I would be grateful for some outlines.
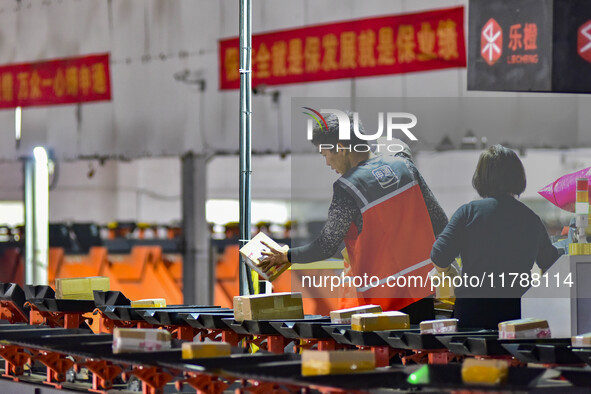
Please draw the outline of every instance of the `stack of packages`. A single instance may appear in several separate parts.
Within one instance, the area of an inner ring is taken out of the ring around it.
[[[264,233],[260,232],[239,250],[244,259],[247,264],[264,279],[272,282],[291,266],[291,264],[286,262],[281,268],[273,267],[269,273],[263,272],[259,266],[260,262],[264,257],[262,254],[263,251],[269,251],[269,249],[262,243],[263,241],[275,249],[281,251],[287,252],[288,246],[281,246],[274,241]]]
[[[86,300],[94,300],[93,290],[102,291],[110,291],[110,281],[108,277],[83,277],[81,278],[57,278],[55,281],[55,295],[57,299]]]
[[[375,354],[371,351],[326,351],[304,350],[302,354],[301,363],[301,372],[303,376],[323,375],[332,374],[343,374],[366,371],[375,369]]]
[[[516,339],[539,338],[551,338],[551,333],[547,320],[532,318],[523,318],[525,319],[520,319],[502,322],[498,324],[499,339]]]
[[[457,325],[458,319],[441,319],[439,320],[432,320],[422,321],[420,324],[420,334],[437,334],[444,333],[457,332]]]
[[[302,293],[286,293],[263,294],[244,296],[236,296],[233,301],[234,317],[235,321],[252,320],[265,320],[288,319],[303,319],[304,317],[302,297]]]
[[[113,334],[113,353],[144,352],[167,350],[171,349],[171,335],[168,331],[160,329],[149,329],[127,328],[122,328],[116,327]]]

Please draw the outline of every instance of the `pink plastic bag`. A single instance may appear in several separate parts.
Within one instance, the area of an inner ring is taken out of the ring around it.
[[[570,212],[575,212],[576,190],[576,178],[586,178],[591,180],[591,167],[569,174],[565,175],[557,179],[557,180],[538,191],[539,194],[558,207]],[[589,189],[591,194],[591,184]]]

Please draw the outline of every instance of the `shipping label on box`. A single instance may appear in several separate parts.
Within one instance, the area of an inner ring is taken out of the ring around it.
[[[390,311],[381,313],[354,314],[351,319],[351,329],[358,331],[379,331],[384,330],[405,329],[410,328],[410,320],[407,314],[397,311]]]
[[[308,376],[334,374],[343,374],[366,371],[375,369],[375,354],[371,351],[364,351],[360,350],[350,351],[326,351],[304,350],[302,354],[301,362],[302,367],[301,371],[303,376]]]
[[[267,274],[259,267],[260,262],[265,256],[261,255],[263,251],[270,251],[261,241],[263,241],[277,250],[287,251],[288,246],[281,246],[265,234],[263,232],[259,232],[256,236],[252,238],[249,242],[240,249],[240,253],[244,258],[245,262],[264,279],[272,282],[274,280],[289,268],[292,264],[288,263],[279,268],[275,267]]]
[[[331,311],[330,313],[331,323],[340,324],[351,324],[351,318],[353,314],[372,313],[382,313],[382,308],[378,305],[365,305],[361,306]]]
[[[113,353],[138,352],[144,352],[166,350],[171,349],[171,335],[167,330],[152,329],[122,328],[116,327],[113,334]]]
[[[272,294],[265,294],[244,296],[240,296],[240,301],[235,298],[234,305],[235,320],[239,321],[246,320],[265,320],[288,319],[303,319],[304,317],[302,297],[302,293],[276,293]]]

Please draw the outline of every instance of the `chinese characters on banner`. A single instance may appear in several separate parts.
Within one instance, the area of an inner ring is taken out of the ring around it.
[[[402,73],[466,66],[464,34],[464,7],[453,8],[426,12],[366,19],[253,35],[252,40],[252,54],[253,86],[260,84],[272,85]],[[220,75],[220,89],[238,89],[240,84],[239,61],[240,55],[238,37],[219,41]]]
[[[111,100],[109,61],[109,54],[100,54],[74,58],[61,59],[41,62],[17,64],[0,66],[0,109],[7,108],[55,105],[107,100]]]

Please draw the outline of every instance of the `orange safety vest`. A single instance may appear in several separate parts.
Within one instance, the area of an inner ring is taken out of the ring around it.
[[[430,218],[419,184],[407,166],[410,162],[403,158],[391,156],[378,156],[364,162],[337,180],[334,187],[342,187],[354,198],[362,214],[363,226],[361,234],[353,222],[345,238],[345,242],[351,265],[351,273],[355,279],[354,286],[346,289],[344,295],[347,300],[341,300],[340,304],[351,306],[369,304],[381,305],[383,310],[399,310],[431,294],[428,272],[432,269],[430,254],[435,239]],[[355,288],[356,295],[345,294]]]

